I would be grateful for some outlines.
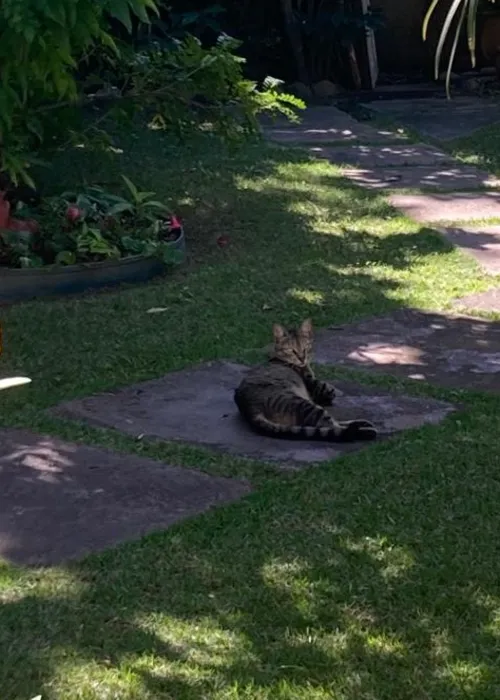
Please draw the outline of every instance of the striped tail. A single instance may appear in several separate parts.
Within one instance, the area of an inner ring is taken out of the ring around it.
[[[248,418],[252,428],[260,434],[275,438],[335,442],[348,442],[362,440],[373,440],[377,438],[377,431],[371,422],[364,420],[356,420],[337,422],[332,419],[332,423],[327,426],[284,426],[268,420],[263,414],[259,413]]]

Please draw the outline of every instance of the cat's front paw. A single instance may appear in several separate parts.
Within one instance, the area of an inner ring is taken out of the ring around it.
[[[316,392],[316,400],[319,405],[326,406],[331,406],[335,399],[336,395],[336,391],[334,386],[326,382],[321,382],[318,386]]]

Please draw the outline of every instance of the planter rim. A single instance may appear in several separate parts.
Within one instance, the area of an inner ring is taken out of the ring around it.
[[[13,276],[29,276],[45,274],[49,275],[64,274],[86,270],[99,269],[103,269],[120,265],[134,264],[142,260],[152,259],[156,256],[136,255],[132,255],[120,258],[115,258],[85,263],[78,263],[71,265],[63,265],[55,264],[29,268],[14,268],[0,265],[0,276],[6,277]],[[179,237],[172,241],[167,241],[168,246],[177,244],[184,239],[184,230],[181,226]]]

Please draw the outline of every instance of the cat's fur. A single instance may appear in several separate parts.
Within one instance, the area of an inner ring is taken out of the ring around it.
[[[377,432],[373,424],[365,420],[337,422],[323,407],[332,405],[335,395],[335,388],[325,382],[316,379],[309,363],[312,355],[313,333],[311,321],[307,319],[298,329],[287,330],[278,324],[273,326],[274,350],[268,363],[251,369],[235,391],[234,400],[241,414],[254,430],[262,434],[275,437],[339,442],[376,439]]]

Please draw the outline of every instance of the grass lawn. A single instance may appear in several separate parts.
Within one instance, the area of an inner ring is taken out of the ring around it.
[[[109,184],[125,171],[137,184],[174,203],[184,218],[192,256],[188,266],[168,279],[114,293],[20,305],[2,310],[5,350],[0,360],[0,371],[28,374],[33,385],[0,393],[0,418],[2,425],[28,426],[72,439],[134,451],[219,474],[248,476],[257,489],[244,501],[74,565],[42,571],[21,570],[0,562],[0,699],[27,700],[41,693],[43,700],[310,700],[489,700],[500,697],[500,492],[499,457],[500,399],[472,393],[454,394],[420,386],[417,391],[462,401],[466,409],[439,426],[429,426],[329,464],[285,478],[262,465],[187,447],[143,444],[105,430],[92,429],[46,417],[41,410],[59,401],[149,378],[210,358],[254,358],[269,339],[272,321],[294,322],[310,314],[319,327],[412,305],[443,310],[453,297],[488,287],[478,268],[435,234],[397,215],[379,196],[352,188],[330,164],[311,162],[299,152],[256,145],[234,155],[206,144],[186,149],[171,147],[160,134],[137,130],[113,159],[81,154],[64,155],[46,183],[49,190],[92,172],[93,181]],[[222,233],[230,238],[227,246],[219,249],[215,239]],[[147,314],[150,307],[165,307],[165,313]]]
[[[500,122],[482,129],[469,136],[453,141],[448,148],[456,157],[471,165],[475,165],[491,172],[500,177]]]

